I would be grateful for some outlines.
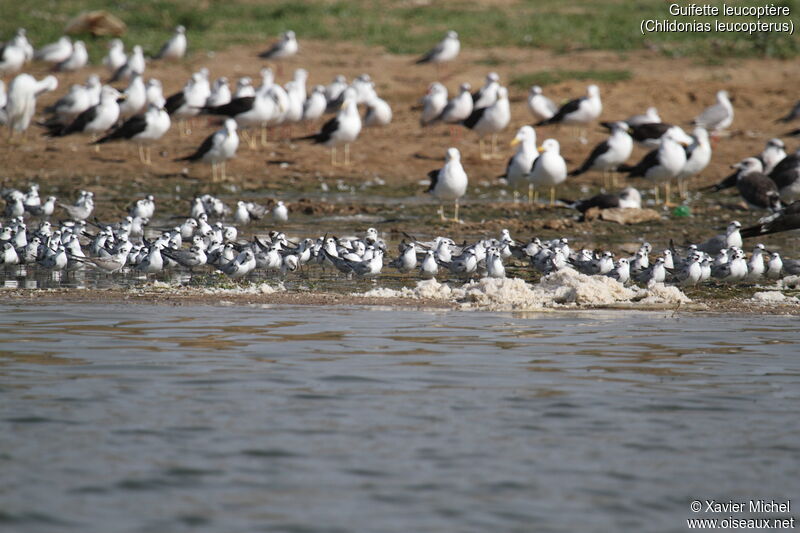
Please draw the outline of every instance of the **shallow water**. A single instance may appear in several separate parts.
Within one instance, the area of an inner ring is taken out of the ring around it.
[[[798,498],[800,366],[796,317],[712,316],[611,312],[520,314],[362,308],[164,306],[142,305],[13,305],[0,305],[0,530],[17,532],[312,531],[430,532],[435,531],[685,531],[691,499]]]

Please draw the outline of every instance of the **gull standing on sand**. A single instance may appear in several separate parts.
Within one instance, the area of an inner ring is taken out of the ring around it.
[[[688,180],[692,177],[701,173],[707,167],[710,162],[712,151],[708,133],[704,128],[696,127],[693,133],[693,142],[685,148],[686,161],[683,167],[677,176],[678,187],[681,198],[686,198],[688,195]]]
[[[602,112],[602,104],[599,87],[593,84],[587,87],[587,95],[567,102],[550,118],[543,120],[535,125],[542,126],[552,124],[563,124],[585,126],[598,119]],[[585,141],[585,135],[579,135],[582,141]]]
[[[645,123],[636,125],[629,125],[629,132],[634,141],[645,147],[654,148],[660,145],[661,138],[668,134],[672,136],[678,142],[688,145],[692,144],[693,140],[683,129],[678,126],[664,123]],[[603,121],[600,125],[610,130],[616,122]]]
[[[519,146],[516,152],[509,160],[503,177],[512,189],[516,200],[520,186],[524,183],[528,183],[528,198],[529,204],[532,200],[533,192],[533,186],[529,179],[532,167],[539,154],[536,143],[536,133],[533,127],[527,125],[521,127],[514,138],[511,142],[512,146]]]
[[[731,125],[734,117],[734,111],[726,90],[719,90],[716,95],[716,103],[703,111],[692,123],[696,126],[702,127],[714,133],[718,133]]]
[[[774,138],[767,141],[764,149],[758,157],[761,161],[763,165],[765,174],[769,175],[777,164],[784,159],[787,155],[785,151],[785,144],[780,138]]]
[[[259,54],[259,57],[265,59],[283,59],[293,56],[298,53],[299,47],[294,31],[288,30],[281,35],[280,40],[273,44],[270,48]]]
[[[255,96],[256,92],[252,84],[252,80],[249,76],[245,76],[238,79],[236,84],[236,88],[232,96],[232,99]]]
[[[217,181],[218,167],[220,179],[224,181],[226,178],[226,161],[235,156],[239,143],[239,138],[237,132],[237,122],[229,117],[224,123],[223,128],[217,131],[205,139],[199,148],[191,155],[181,158],[176,159],[176,161],[203,161],[211,164],[212,168],[212,181]]]
[[[778,187],[774,181],[764,174],[762,164],[758,159],[750,157],[732,166],[738,170],[736,177],[736,186],[742,198],[750,208],[777,211],[781,209],[780,196]]]
[[[473,102],[473,109],[477,109],[490,106],[497,100],[497,92],[500,86],[499,81],[499,75],[495,72],[490,72],[487,75],[483,86],[472,94]]]
[[[540,120],[547,120],[553,117],[558,110],[558,106],[549,98],[543,95],[542,88],[537,85],[531,87],[528,95],[527,102],[529,110],[534,116]]]
[[[390,105],[374,92],[367,96],[365,103],[367,109],[363,120],[364,126],[369,127],[387,126],[391,123],[393,115]]]
[[[460,51],[460,42],[457,32],[450,30],[447,33],[443,40],[416,61],[416,64],[435,63],[438,69],[438,64],[454,60],[458,55]]]
[[[776,184],[779,190],[781,196],[786,202],[797,200],[800,196],[800,147],[792,154],[785,157],[777,163],[769,174],[769,176]]]
[[[68,59],[72,53],[73,49],[72,43],[69,37],[63,36],[57,41],[47,45],[36,51],[34,55],[34,59],[52,63],[60,63]]]
[[[25,63],[26,59],[24,48],[14,43],[7,43],[7,44],[0,46],[0,75],[12,74],[20,70]]]
[[[605,178],[610,171],[614,171],[630,157],[633,147],[633,141],[629,133],[629,127],[627,123],[620,121],[612,124],[610,137],[596,146],[581,166],[568,174],[571,176],[578,176],[590,170],[597,170],[602,172]]]
[[[62,72],[72,72],[80,69],[86,66],[89,61],[88,53],[84,42],[80,40],[74,43],[72,53],[64,60],[58,63],[54,68],[55,71]]]
[[[344,166],[349,165],[349,146],[358,136],[362,127],[362,123],[355,100],[356,96],[355,92],[351,87],[344,91],[344,100],[341,108],[336,117],[326,122],[318,133],[295,139],[299,140],[312,140],[317,144],[322,144],[331,148],[331,165],[336,166],[336,146],[344,143]]]
[[[120,94],[117,90],[110,86],[103,86],[101,93],[101,98],[98,104],[91,107],[76,117],[70,124],[65,127],[56,126],[49,131],[49,135],[61,137],[70,135],[74,133],[89,133],[93,136],[107,131],[116,123],[120,115],[120,107],[118,101]]]
[[[468,177],[461,163],[461,155],[457,148],[452,147],[447,150],[445,164],[442,168],[430,171],[427,176],[430,178],[430,185],[427,191],[433,194],[441,202],[450,200],[454,201],[454,216],[452,220],[458,222],[458,217],[459,199],[465,194],[468,183]],[[442,220],[446,220],[444,214],[444,208],[440,204],[439,213]]]
[[[110,80],[109,83],[113,83],[125,79],[130,79],[135,72],[143,75],[146,65],[145,59],[142,47],[138,45],[134,45],[132,53],[127,57],[126,62],[115,71]]]
[[[121,119],[126,119],[134,115],[138,114],[147,103],[147,90],[145,84],[141,75],[135,74],[131,77],[130,83],[123,93],[123,100],[120,106],[120,115]]]
[[[683,147],[669,134],[662,137],[659,148],[650,152],[635,165],[623,165],[618,168],[623,172],[627,172],[629,178],[636,177],[642,177],[652,181],[655,185],[656,202],[659,202],[659,189],[660,183],[665,183],[665,204],[669,203],[669,191],[670,181],[676,178],[686,163],[686,154]]]
[[[489,159],[493,158],[496,152],[497,144],[497,134],[505,129],[511,120],[507,89],[504,87],[500,87],[497,92],[497,100],[490,106],[473,110],[472,114],[463,122],[466,127],[478,133],[479,137],[479,150],[482,159]],[[491,133],[492,137],[491,151],[488,156],[484,154],[483,136]]]
[[[120,67],[124,65],[127,60],[127,57],[124,51],[124,43],[119,39],[114,39],[109,42],[107,55],[102,60],[103,65],[108,69],[110,74],[113,75]]]
[[[442,84],[438,82],[432,82],[422,100],[423,108],[420,123],[423,127],[434,123],[440,116],[447,105],[448,101],[448,92],[446,87]]]
[[[325,113],[327,106],[327,101],[325,93],[326,89],[323,85],[316,85],[308,96],[303,105],[303,120],[310,121],[318,119]]]
[[[213,114],[227,116],[236,120],[239,126],[243,128],[261,127],[262,131],[261,138],[262,145],[266,145],[266,125],[280,115],[282,110],[274,95],[270,91],[270,86],[253,92],[253,96],[235,96],[229,103],[216,107],[204,107],[203,112]],[[243,131],[242,136],[247,140],[251,148],[255,148],[256,136],[247,135]]]
[[[187,39],[185,33],[186,31],[184,26],[179,25],[175,28],[174,33],[171,37],[162,47],[154,59],[178,60],[183,58],[187,49]]]
[[[23,49],[26,63],[34,59],[34,49],[27,37],[27,33],[25,28],[18,28],[13,38],[8,43]]]
[[[171,123],[169,115],[164,109],[154,104],[150,104],[146,112],[130,118],[109,134],[98,140],[95,144],[99,144],[122,139],[137,142],[140,161],[148,165],[152,164],[150,145],[158,140],[169,130]]]
[[[152,78],[147,81],[146,88],[146,100],[148,104],[152,103],[160,107],[165,107],[166,101],[163,95],[163,87],[160,80]]]
[[[271,212],[273,220],[280,223],[287,222],[288,220],[288,210],[283,201],[278,201],[273,208]]]
[[[632,187],[627,187],[617,194],[598,194],[590,198],[573,202],[566,202],[568,206],[584,213],[591,208],[596,207],[600,209],[621,208],[626,208],[641,209],[641,195],[638,190]]]
[[[229,103],[232,99],[228,78],[223,76],[217,79],[216,79],[211,88],[211,93],[206,100],[205,107],[218,107]]]
[[[545,187],[550,187],[550,205],[555,204],[555,188],[566,180],[567,174],[567,170],[566,163],[560,153],[560,145],[558,141],[554,139],[546,139],[539,149],[542,153],[535,161],[531,170],[530,179],[534,187],[534,195],[538,194],[536,188]]]
[[[51,115],[46,119],[45,124],[50,124],[57,123],[63,125],[70,123],[75,117],[87,109],[91,106],[91,97],[90,92],[85,86],[76,84],[71,86],[67,94],[63,96],[52,105],[44,109],[44,113]]]
[[[468,118],[471,114],[473,109],[473,102],[471,92],[471,87],[469,83],[462,83],[459,88],[459,93],[449,100],[436,119],[448,124],[457,124]]]
[[[38,81],[31,75],[23,73],[15,77],[10,83],[5,107],[6,123],[10,129],[10,136],[17,132],[25,132],[29,126],[36,109],[37,97],[44,93],[55,90],[59,83],[54,76],[50,75]]]
[[[644,124],[655,124],[663,122],[656,107],[651,106],[646,109],[645,113],[631,116],[623,121],[630,126],[636,126]]]

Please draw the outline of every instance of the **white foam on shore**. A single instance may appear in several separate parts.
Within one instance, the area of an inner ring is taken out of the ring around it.
[[[692,302],[677,286],[668,286],[662,283],[657,283],[646,288],[647,295],[637,302],[644,304],[679,304]]]
[[[800,300],[796,297],[789,297],[777,290],[775,291],[763,291],[754,293],[751,300],[760,303],[770,304],[773,303],[798,303]]]
[[[282,282],[280,282],[274,286],[267,283],[255,284],[244,287],[230,288],[207,288],[201,290],[205,294],[232,295],[261,294],[272,294],[278,292],[282,292],[286,290]]]
[[[800,288],[800,276],[794,275],[790,276],[787,276],[777,281],[776,287],[779,289],[796,289]]]
[[[416,286],[399,289],[378,288],[355,296],[386,298],[406,298],[445,301],[459,303],[465,308],[476,308],[492,310],[526,310],[568,306],[598,307],[621,303],[666,304],[678,304],[691,301],[677,288],[657,284],[646,289],[627,288],[615,280],[605,276],[589,276],[567,268],[544,277],[538,284],[532,285],[519,278],[492,279],[488,278],[469,282],[460,287],[451,287],[434,279],[417,282]]]

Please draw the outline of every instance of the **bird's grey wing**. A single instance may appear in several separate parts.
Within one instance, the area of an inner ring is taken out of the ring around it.
[[[728,114],[727,110],[721,105],[717,104],[707,108],[696,118],[695,123],[699,125],[705,125],[712,126],[722,121],[727,118]]]
[[[715,254],[719,252],[727,243],[726,237],[723,235],[718,235],[711,238],[702,244],[698,245],[697,249],[706,253],[711,254]]]

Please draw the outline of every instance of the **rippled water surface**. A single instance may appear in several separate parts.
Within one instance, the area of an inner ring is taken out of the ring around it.
[[[183,531],[250,532],[684,531],[692,499],[800,498],[800,352],[796,317],[689,316],[666,313],[513,314],[359,308],[25,304],[0,307],[0,531],[162,532]]]

